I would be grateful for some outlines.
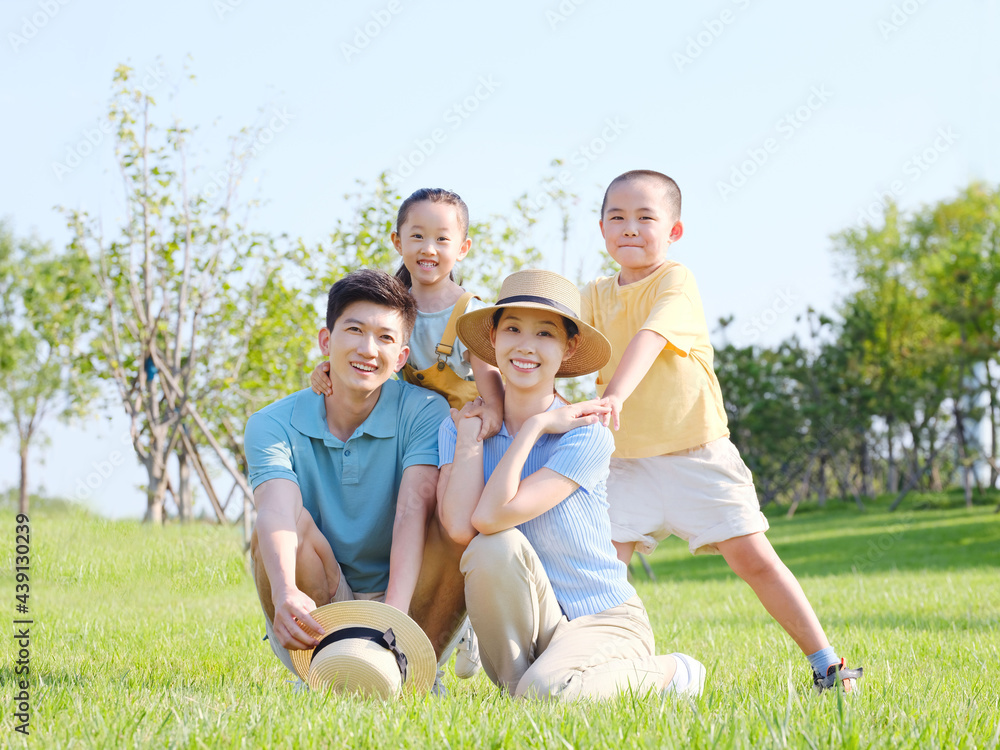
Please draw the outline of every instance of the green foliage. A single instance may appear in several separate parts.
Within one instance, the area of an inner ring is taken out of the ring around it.
[[[17,433],[21,463],[21,499],[23,510],[27,510],[27,459],[30,446],[38,443],[43,434],[42,423],[50,415],[66,420],[87,413],[98,393],[89,349],[96,285],[88,257],[72,250],[62,255],[55,254],[49,246],[33,238],[17,240],[6,224],[0,223],[0,409],[9,422],[0,423],[0,427],[12,428]]]
[[[888,205],[881,224],[851,228],[834,236],[835,249],[843,259],[849,291],[840,302],[837,317],[806,311],[810,337],[806,343],[793,335],[774,348],[721,346],[717,351],[717,370],[726,400],[732,435],[755,475],[762,500],[799,500],[815,488],[817,497],[825,499],[827,483],[832,478],[844,499],[915,488],[939,489],[960,473],[967,504],[973,503],[971,467],[986,458],[991,464],[989,487],[996,483],[999,415],[994,370],[1000,363],[1000,191],[975,183],[956,197],[905,215]],[[978,444],[974,432],[986,415],[992,440],[988,448]]]
[[[847,700],[811,693],[806,659],[719,557],[690,556],[684,544],[669,539],[650,557],[659,579],[650,583],[639,571],[636,586],[647,607],[660,653],[680,650],[701,659],[709,669],[706,692],[698,701],[662,701],[654,696],[624,696],[607,702],[569,705],[514,701],[501,695],[483,674],[460,682],[446,669],[447,698],[408,697],[388,702],[293,692],[289,676],[262,640],[262,616],[235,529],[201,524],[155,528],[128,521],[106,521],[80,512],[32,514],[31,738],[13,732],[12,710],[4,713],[1,730],[9,747],[370,747],[375,748],[758,747],[992,747],[1000,730],[1000,689],[990,666],[999,662],[1000,591],[994,584],[1000,568],[1000,517],[987,508],[932,510],[888,515],[883,499],[863,515],[849,510],[808,513],[791,520],[772,516],[770,537],[777,551],[798,576],[838,652],[866,670],[859,693]],[[0,671],[0,699],[10,707],[15,690],[10,657]],[[13,550],[8,550],[2,579],[13,590]],[[0,515],[6,529],[15,523],[10,512]]]

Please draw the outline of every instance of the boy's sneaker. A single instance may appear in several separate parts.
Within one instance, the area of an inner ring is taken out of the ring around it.
[[[857,690],[857,682],[863,675],[863,668],[847,669],[843,658],[840,663],[830,665],[825,676],[813,670],[813,685],[818,694],[834,687],[838,684],[842,686],[845,693],[850,694]]]

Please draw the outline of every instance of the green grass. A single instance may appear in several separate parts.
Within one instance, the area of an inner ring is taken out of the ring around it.
[[[638,573],[637,589],[648,607],[661,652],[681,650],[700,658],[710,670],[706,693],[695,703],[629,696],[604,704],[553,705],[508,701],[481,674],[467,682],[448,675],[449,698],[409,697],[387,703],[292,692],[286,674],[264,641],[258,604],[241,556],[239,530],[204,525],[158,528],[101,520],[80,511],[39,510],[31,516],[31,738],[13,732],[13,639],[5,639],[0,677],[3,712],[0,728],[5,746],[66,747],[562,747],[997,747],[1000,733],[1000,515],[993,513],[998,497],[968,511],[951,497],[912,496],[897,514],[886,513],[887,499],[873,504],[865,515],[839,504],[827,511],[804,509],[792,520],[774,515],[769,538],[803,584],[833,643],[851,664],[866,667],[861,693],[844,700],[834,692],[817,697],[810,691],[806,660],[719,557],[690,557],[685,545],[669,539],[651,558],[657,582]],[[11,623],[14,617],[14,516],[0,511],[2,584]]]

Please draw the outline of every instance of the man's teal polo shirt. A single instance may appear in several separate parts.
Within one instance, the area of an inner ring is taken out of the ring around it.
[[[438,465],[437,435],[440,424],[450,411],[445,399],[431,391],[392,379],[384,384],[374,410],[345,443],[333,435],[327,427],[325,399],[307,388],[269,405],[249,418],[246,428],[244,449],[248,464],[250,484],[254,489],[270,479],[281,478],[295,482],[300,487],[303,503],[328,541],[352,590],[365,593],[385,591],[388,585],[389,559],[396,502],[403,471],[411,465]]]

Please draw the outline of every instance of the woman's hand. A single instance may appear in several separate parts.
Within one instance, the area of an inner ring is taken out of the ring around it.
[[[609,413],[611,407],[599,400],[590,400],[583,402],[572,404],[536,415],[529,420],[541,434],[562,434],[574,429],[603,421],[605,415]]]

